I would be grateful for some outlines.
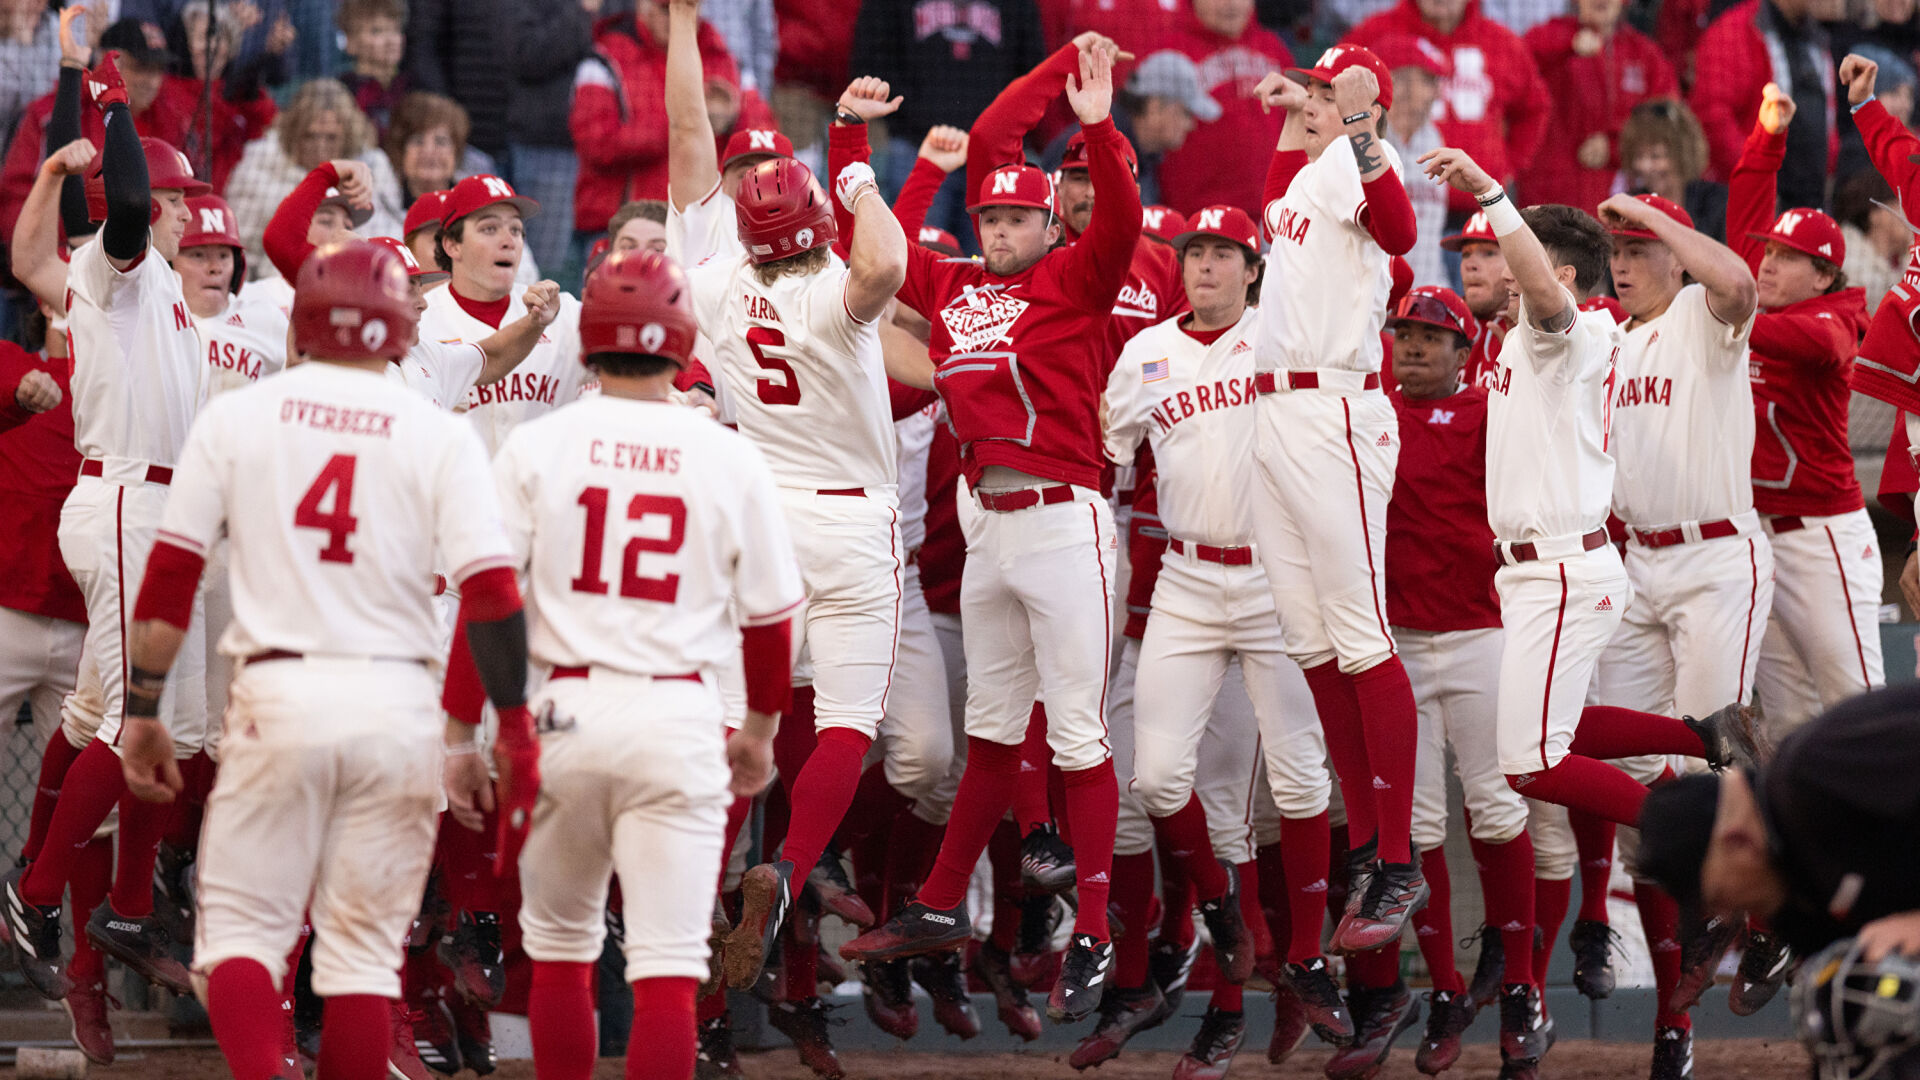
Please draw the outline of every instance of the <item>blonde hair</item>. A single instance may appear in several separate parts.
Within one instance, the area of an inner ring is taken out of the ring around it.
[[[1693,112],[1685,103],[1675,99],[1658,99],[1635,106],[1623,126],[1620,136],[1620,160],[1630,168],[1633,161],[1643,149],[1657,144],[1666,148],[1684,185],[1700,178],[1707,169],[1708,148],[1704,130]]]
[[[323,114],[330,112],[338,114],[346,134],[338,157],[351,158],[360,156],[374,141],[374,126],[360,110],[351,92],[338,80],[331,78],[316,78],[304,84],[278,116],[274,128],[281,148],[288,158],[298,160],[297,144],[301,133]]]
[[[769,285],[785,276],[806,276],[819,272],[829,264],[830,246],[822,245],[794,255],[770,262],[753,265],[753,274],[764,285]]]

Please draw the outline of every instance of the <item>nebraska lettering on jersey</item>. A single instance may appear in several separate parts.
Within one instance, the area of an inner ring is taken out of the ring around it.
[[[552,406],[556,405],[558,382],[550,375],[525,374],[515,371],[496,383],[476,387],[469,393],[475,400],[469,403],[469,408],[479,405],[514,402],[537,402]]]
[[[610,467],[632,471],[677,474],[680,470],[680,452],[678,448],[648,446],[618,442],[608,446],[605,439],[593,439],[589,447],[590,462],[595,466]]]
[[[1005,294],[1009,287],[995,283],[980,287],[968,286],[941,312],[941,317],[953,341],[952,354],[982,351],[998,344],[1012,345],[1010,333],[1014,325],[1030,306],[1028,302]]]
[[[1284,239],[1297,244],[1304,243],[1312,219],[1305,214],[1291,208],[1281,207],[1278,211],[1278,217],[1272,229],[1272,239],[1277,240]]]
[[[1158,321],[1158,298],[1154,291],[1143,282],[1129,280],[1120,291],[1113,309],[1113,314],[1120,316],[1142,318]]]
[[[1614,408],[1624,408],[1641,405],[1671,406],[1672,402],[1673,378],[1657,376],[1639,376],[1620,380],[1614,403]]]
[[[238,346],[230,342],[208,341],[208,362],[211,367],[234,372],[256,382],[261,374],[263,359],[243,346]],[[237,314],[229,322],[239,326]]]
[[[1161,432],[1169,431],[1178,423],[1197,414],[1251,403],[1256,397],[1255,380],[1250,376],[1243,379],[1216,380],[1211,386],[1204,384],[1169,395],[1148,413]]]
[[[289,399],[281,403],[280,418],[282,423],[307,426],[315,429],[353,435],[361,435],[392,438],[393,414],[370,410],[342,408],[338,406],[297,399]]]
[[[171,307],[175,330],[191,330],[193,325],[190,314],[184,301],[174,303]]]

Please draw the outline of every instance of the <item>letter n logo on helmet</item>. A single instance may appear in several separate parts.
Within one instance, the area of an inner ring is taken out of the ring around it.
[[[489,196],[498,199],[514,198],[515,194],[512,188],[502,179],[492,176],[485,176],[481,178]]]
[[[1216,231],[1222,228],[1223,211],[1219,209],[1209,209],[1202,211],[1196,224],[1196,229],[1204,231]]]
[[[770,130],[755,129],[747,131],[750,149],[759,150],[774,151],[776,147],[775,141],[775,132]]]
[[[997,195],[1011,195],[1016,193],[1019,175],[1017,171],[1008,170],[995,173],[993,177],[993,183],[992,194]]]
[[[207,233],[226,233],[226,224],[225,215],[222,210],[217,207],[202,207],[200,211],[201,231]]]

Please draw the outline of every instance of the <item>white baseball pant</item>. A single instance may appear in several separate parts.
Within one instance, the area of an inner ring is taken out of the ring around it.
[[[235,661],[218,650],[219,641],[232,621],[231,586],[229,571],[229,545],[223,538],[211,546],[206,560],[202,589],[205,637],[205,690],[208,721],[204,747],[211,758],[217,761],[231,682],[235,672]]]
[[[805,489],[779,488],[807,596],[796,622],[811,665],[817,731],[835,727],[849,728],[874,738],[883,717],[892,680],[899,633],[904,555],[893,488],[873,488],[862,495],[827,494]]]
[[[1433,632],[1394,627],[1394,634],[1417,701],[1419,734],[1412,827],[1413,845],[1422,852],[1442,845],[1446,838],[1448,811],[1445,773],[1448,745],[1453,747],[1456,774],[1461,781],[1472,837],[1495,845],[1511,840],[1527,826],[1525,800],[1512,790],[1500,768],[1497,744],[1498,678],[1505,638],[1500,628],[1445,632]]]
[[[145,483],[146,464],[108,460],[103,467],[103,477],[80,477],[62,508],[58,534],[62,556],[87,602],[89,620],[82,660],[96,669],[99,695],[75,693],[62,708],[78,715],[62,719],[72,734],[82,735],[76,746],[96,736],[116,744],[122,720],[126,682],[126,642],[139,589],[168,493],[167,486]],[[177,758],[192,757],[204,744],[206,726],[204,605],[196,592],[191,621],[162,693],[157,714],[173,738]]]
[[[1023,741],[1034,701],[1046,701],[1049,743],[1057,766],[1068,773],[1093,768],[1110,757],[1105,718],[1116,542],[1110,507],[1095,491],[1074,486],[1071,500],[1009,512],[983,511],[974,499],[960,499],[958,517],[968,545],[961,600],[968,679],[966,735],[1013,746]]]
[[[1866,510],[1827,517],[1783,518],[1762,516],[1774,552],[1774,594],[1768,630],[1763,641],[1756,682],[1769,727],[1778,737],[1798,727],[1820,710],[1886,683],[1877,621],[1884,575],[1878,540]],[[1797,521],[1801,527],[1780,531],[1781,524]],[[1816,698],[1808,701],[1808,676]]]
[[[198,864],[199,902],[194,969],[203,978],[226,959],[254,959],[279,982],[307,911],[312,912],[314,992],[323,997],[351,995],[399,996],[402,945],[426,884],[437,827],[436,800],[442,788],[443,736],[437,689],[426,666],[412,662],[311,656],[242,666],[231,687],[228,740],[207,809]]]
[[[1500,662],[1497,737],[1498,763],[1503,775],[1520,775],[1545,770],[1559,764],[1568,754],[1598,666],[1636,594],[1613,545],[1607,544],[1560,560],[1543,559],[1502,566],[1495,575],[1505,636]]]
[[[85,624],[0,607],[0,716],[10,723],[23,703],[30,705],[36,746],[44,746],[61,721],[61,703],[75,688],[86,630]]]
[[[1255,459],[1260,480],[1252,488],[1255,541],[1282,623],[1285,650],[1303,669],[1336,659],[1344,673],[1364,671],[1387,659],[1396,649],[1385,615],[1385,517],[1400,448],[1395,410],[1383,394],[1295,391],[1262,395],[1257,405]]]
[[[1135,739],[1136,716],[1135,703],[1140,641],[1122,636],[1115,660],[1108,701],[1109,738],[1118,788],[1119,802],[1114,855],[1119,856],[1146,854],[1154,849],[1152,823],[1134,790],[1133,780],[1137,749]]]
[[[1528,799],[1526,803],[1529,813],[1527,828],[1534,851],[1535,861],[1534,876],[1539,879],[1555,881],[1571,880],[1579,863],[1577,841],[1572,831],[1567,808],[1556,804]]]
[[[915,801],[913,812],[928,824],[943,825],[948,821],[959,783],[967,762],[967,744],[964,729],[968,686],[963,632],[959,615],[949,613],[930,613],[930,619],[944,664],[948,711],[952,728],[953,753],[946,775],[937,780],[929,794]]]
[[[721,869],[730,777],[724,750],[723,708],[718,692],[706,682],[632,675],[596,668],[586,678],[552,679],[532,702],[537,716],[552,708],[553,722],[541,735],[541,793],[519,865],[523,896],[520,918],[526,954],[535,961],[592,962],[600,956],[606,930],[604,918],[610,875],[619,874],[625,906],[625,980],[706,976],[713,883]]]
[[[887,782],[896,792],[916,801],[930,795],[947,774],[953,758],[954,732],[948,697],[946,662],[925,601],[917,565],[909,564],[904,570],[897,653],[892,683],[879,736]]]

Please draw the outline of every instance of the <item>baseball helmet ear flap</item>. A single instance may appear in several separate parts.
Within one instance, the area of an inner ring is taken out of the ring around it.
[[[354,360],[378,357],[397,359],[405,355],[415,339],[418,317],[411,285],[403,260],[391,250],[368,242],[355,240],[326,245],[312,253],[299,270],[291,316],[295,346],[303,354],[327,359]]]

